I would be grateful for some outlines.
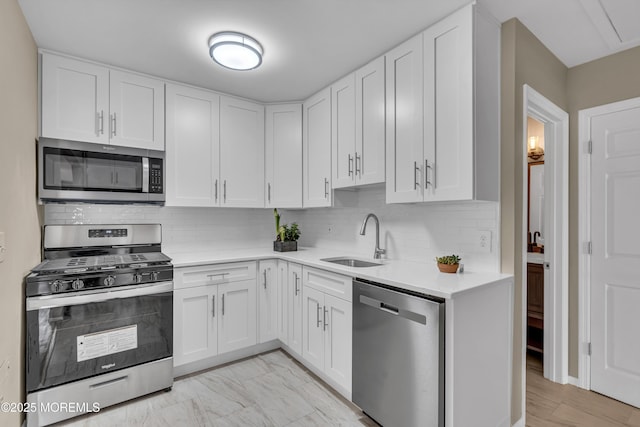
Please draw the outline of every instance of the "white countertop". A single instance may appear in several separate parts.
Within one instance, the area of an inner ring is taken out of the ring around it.
[[[476,288],[512,278],[511,275],[496,273],[484,273],[467,271],[457,274],[440,273],[435,263],[418,263],[393,260],[383,260],[381,266],[354,268],[323,261],[319,259],[341,256],[350,256],[350,254],[313,248],[300,248],[296,251],[290,252],[276,252],[269,248],[233,249],[215,250],[180,248],[166,248],[163,252],[173,259],[173,264],[176,268],[221,263],[247,261],[254,261],[264,259],[281,259],[346,275],[385,284],[403,289],[447,299]],[[366,259],[358,256],[352,256],[357,259]],[[373,262],[378,260],[369,259]]]

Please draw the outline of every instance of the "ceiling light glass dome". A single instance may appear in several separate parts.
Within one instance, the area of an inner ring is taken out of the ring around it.
[[[244,34],[235,32],[221,32],[213,35],[209,41],[209,51],[212,58],[215,62],[226,68],[234,70],[250,70],[258,68],[261,65],[263,52],[262,46],[254,39]]]

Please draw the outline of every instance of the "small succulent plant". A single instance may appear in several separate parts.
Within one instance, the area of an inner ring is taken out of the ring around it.
[[[461,261],[460,257],[454,254],[452,255],[444,256],[435,258],[436,262],[440,264],[453,265],[457,264]]]
[[[297,223],[293,223],[290,225],[286,224],[280,225],[280,216],[276,209],[274,209],[274,213],[276,229],[276,241],[280,241],[284,242],[289,241],[297,241],[301,234],[299,227]]]

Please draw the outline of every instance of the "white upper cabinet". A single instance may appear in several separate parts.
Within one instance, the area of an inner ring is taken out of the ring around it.
[[[265,110],[263,105],[258,104],[230,97],[222,96],[220,106],[220,177],[222,184],[222,206],[233,207],[264,207],[264,136],[265,132],[264,123]]]
[[[159,80],[131,73],[114,70],[99,65],[46,53],[42,53],[42,122],[41,135],[47,137],[158,150],[164,150],[164,83]]]
[[[385,182],[385,56],[378,58],[355,72],[356,94],[356,138],[355,167],[354,172],[357,184],[361,185]]]
[[[387,135],[386,142],[387,163],[386,174],[386,203],[414,202],[423,201],[422,187],[418,185],[418,169],[422,162],[423,152],[423,59],[422,34],[412,38],[395,48],[386,55],[386,118],[387,122],[386,131]]]
[[[109,69],[97,65],[45,53],[42,56],[41,135],[46,137],[109,144]]]
[[[302,105],[298,104],[266,105],[265,138],[265,206],[276,208],[302,208]]]
[[[420,144],[417,138],[402,138],[403,132],[400,125],[411,113],[404,117],[399,108],[403,100],[403,79],[398,68],[391,63],[399,58],[399,49],[411,42],[407,42],[387,55],[387,132],[388,138],[387,202],[443,201],[462,200],[498,200],[499,190],[499,69],[500,29],[497,22],[476,5],[469,5],[432,26],[421,35],[414,38],[417,49],[419,37],[423,37],[423,72],[420,84],[424,95],[423,118],[414,124],[424,124],[424,134]],[[396,87],[388,87],[395,83]]]
[[[167,206],[220,206],[219,166],[219,109],[220,97],[216,93],[167,83],[166,94],[166,166]]]
[[[303,104],[303,207],[318,207],[331,206],[332,202],[331,185],[331,91],[328,87],[310,98]]]
[[[332,188],[346,187],[385,182],[385,62],[384,57],[380,57],[367,65],[332,85]]]
[[[355,74],[353,73],[331,85],[331,97],[332,103],[331,114],[332,142],[331,146],[332,150],[332,188],[339,188],[353,186],[355,183],[355,176],[354,172],[356,137]]]
[[[164,82],[159,80],[119,71],[110,70],[110,118],[111,144],[155,150],[163,150],[165,141],[164,128],[165,101],[164,96]]]

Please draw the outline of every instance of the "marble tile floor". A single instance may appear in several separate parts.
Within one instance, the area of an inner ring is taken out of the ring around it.
[[[87,415],[56,424],[56,427],[91,427],[130,426],[153,427],[177,426],[184,427],[226,426],[249,427],[258,426],[262,427],[363,426],[373,427],[378,425],[363,414],[358,408],[340,396],[283,351],[277,350],[175,380],[171,392],[160,392],[102,410],[98,413]]]

